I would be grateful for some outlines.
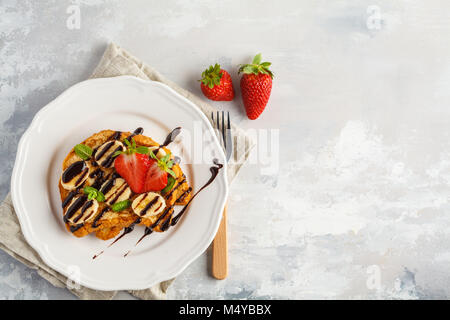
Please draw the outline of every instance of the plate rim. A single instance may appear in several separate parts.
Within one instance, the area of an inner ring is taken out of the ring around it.
[[[27,151],[27,143],[33,130],[38,127],[43,120],[43,116],[68,95],[73,91],[83,86],[89,85],[93,83],[128,81],[134,81],[146,86],[159,86],[190,106],[206,124],[207,129],[211,132],[215,144],[219,153],[220,159],[223,164],[223,172],[219,181],[224,189],[223,196],[218,206],[220,209],[217,214],[213,232],[204,238],[193,250],[193,254],[182,257],[178,267],[174,267],[172,272],[158,273],[153,276],[145,276],[148,280],[128,285],[122,284],[117,285],[109,283],[104,283],[92,281],[90,277],[80,277],[79,284],[92,289],[105,291],[116,290],[140,290],[147,289],[158,283],[174,278],[181,273],[206,250],[214,238],[220,225],[222,213],[228,196],[229,188],[227,178],[227,164],[225,155],[212,126],[205,114],[201,111],[197,105],[164,83],[157,81],[140,79],[134,76],[126,75],[114,77],[89,79],[79,82],[63,91],[60,95],[40,109],[34,116],[32,121],[21,137],[19,141],[11,177],[11,197],[14,209],[18,218],[22,233],[27,242],[38,254],[44,263],[56,271],[69,278],[70,276],[67,271],[67,265],[54,257],[52,253],[48,250],[47,245],[35,237],[32,230],[26,209],[22,205],[23,200],[19,188],[20,184],[19,182],[26,157]]]

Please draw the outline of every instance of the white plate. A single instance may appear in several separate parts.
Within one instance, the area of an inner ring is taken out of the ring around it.
[[[144,127],[144,134],[161,143],[169,132],[178,125],[182,127],[182,133],[170,147],[175,155],[183,153],[182,168],[195,192],[211,177],[210,168],[214,158],[225,164],[225,157],[208,119],[195,105],[165,85],[158,82],[146,81],[132,77],[123,77],[88,80],[71,87],[39,112],[20,140],[11,182],[12,199],[25,238],[49,266],[84,286],[99,290],[117,290],[144,289],[177,275],[205,250],[211,242],[218,228],[228,191],[225,165],[211,185],[198,194],[178,224],[163,233],[153,233],[147,237],[124,259],[123,254],[132,248],[144,231],[143,226],[137,226],[133,232],[127,235],[94,260],[93,256],[103,250],[113,240],[103,241],[92,235],[77,239],[66,230],[63,221],[58,185],[63,160],[73,146],[96,132],[107,129],[131,132],[138,127]],[[202,146],[203,160],[200,164],[195,156],[199,151]],[[193,132],[205,134],[205,141]],[[188,143],[193,140],[196,149],[190,148]]]

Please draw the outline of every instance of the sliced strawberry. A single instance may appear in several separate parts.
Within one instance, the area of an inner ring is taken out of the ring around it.
[[[135,193],[140,193],[144,192],[143,189],[146,178],[146,174],[150,166],[151,161],[147,155],[138,153],[134,153],[130,154],[122,153],[116,158],[114,162],[114,166],[117,172],[127,183],[131,189]]]
[[[159,165],[157,160],[153,159],[149,159],[150,163],[145,179],[143,188],[143,192],[154,191],[159,191],[165,188],[168,182],[168,173]]]

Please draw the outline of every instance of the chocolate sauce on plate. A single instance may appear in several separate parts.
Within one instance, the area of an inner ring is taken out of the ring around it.
[[[125,228],[123,233],[111,243],[106,247],[108,248],[110,247],[122,238],[127,234],[133,231],[136,224],[138,224],[141,222],[141,218],[137,218],[131,225]],[[95,259],[103,253],[104,253],[104,250],[98,253],[99,254],[94,255],[92,259]]]
[[[220,169],[223,167],[223,164],[218,163],[218,159],[214,159],[213,161],[215,165],[215,166],[210,167],[211,177],[204,186],[197,191],[191,198],[189,201],[181,211],[173,218],[171,222],[171,226],[172,226],[176,225],[192,201],[198,194],[200,192],[208,186],[214,181],[218,174]]]
[[[175,140],[175,138],[179,135],[181,131],[181,127],[176,127],[178,128],[173,129],[167,136],[163,144],[159,145],[159,147],[153,152],[156,156],[157,155],[160,149],[167,146]]]
[[[152,226],[145,228],[144,235],[136,242],[135,246],[143,240],[144,238],[152,233],[154,228],[158,226],[163,219],[164,221],[161,226],[161,231],[166,231],[169,227],[177,224],[180,219],[187,209],[189,205],[196,196],[204,189],[208,186],[214,181],[223,165],[219,163],[217,159],[213,159],[214,166],[210,167],[211,175],[210,179],[195,193],[189,201],[177,215],[171,219],[170,217],[173,211],[174,205],[165,209],[164,213],[158,218]],[[190,188],[182,194],[175,202],[185,197],[192,189]],[[167,215],[169,218],[165,219]],[[125,256],[129,254],[130,250]],[[181,185],[184,179],[179,185]]]

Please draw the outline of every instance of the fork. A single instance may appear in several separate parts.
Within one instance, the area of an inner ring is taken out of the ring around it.
[[[212,244],[212,266],[211,270],[214,278],[221,280],[226,278],[228,271],[228,261],[227,238],[227,227],[226,225],[227,203],[224,208],[223,215],[220,225]],[[220,117],[220,112],[218,110],[214,119],[214,112],[211,113],[211,118],[213,126],[219,131],[218,136],[220,142],[225,152],[227,162],[229,161],[233,152],[233,146],[231,132],[230,116],[228,111],[226,112],[227,116],[227,125],[225,125],[225,111],[221,112],[222,117]]]

